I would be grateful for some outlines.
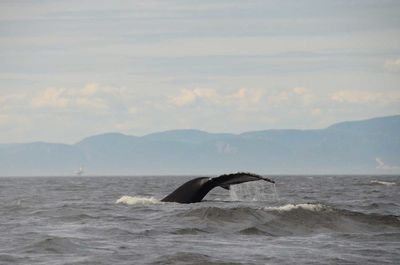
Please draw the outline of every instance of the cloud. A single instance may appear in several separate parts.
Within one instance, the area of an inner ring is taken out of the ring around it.
[[[95,94],[98,90],[99,88],[98,84],[94,83],[90,83],[86,85],[81,89],[80,94],[85,97],[91,96]]]
[[[177,107],[188,105],[194,102],[198,96],[194,90],[193,90],[183,89],[185,90],[181,90],[180,94],[176,96],[171,97],[170,101],[176,106],[179,106]]]
[[[387,71],[396,72],[400,72],[400,58],[398,58],[396,59],[386,60],[384,64],[385,69],[389,70]]]
[[[314,116],[319,116],[323,113],[322,112],[321,108],[314,108],[311,110],[311,114]]]
[[[321,108],[318,104],[319,99],[313,91],[305,87],[297,86],[299,87],[290,88],[278,91],[272,91],[268,89],[254,88],[248,88],[244,87],[232,90],[218,90],[209,88],[199,89],[200,88],[182,90],[176,95],[169,97],[169,102],[172,106],[180,108],[181,107],[196,106],[201,108],[204,113],[205,108],[210,109],[211,107],[214,112],[226,113],[230,113],[233,119],[242,119],[240,120],[250,119],[246,113],[254,113],[253,119],[262,119],[264,123],[268,116],[280,109],[295,106],[298,112],[302,109],[313,116],[319,116],[322,112]]]
[[[292,92],[300,97],[304,105],[308,105],[313,103],[317,99],[315,94],[310,90],[304,87],[296,87],[292,89]]]
[[[208,36],[194,37],[189,35],[172,38],[167,38],[152,42],[107,42],[101,45],[97,45],[92,48],[90,52],[96,54],[101,54],[114,57],[123,56],[138,56],[168,58],[176,57],[207,56],[249,56],[272,55],[294,53],[330,54],[329,51],[340,51],[344,49],[396,49],[397,45],[396,41],[388,42],[383,42],[376,39],[372,39],[368,34],[360,35],[355,35],[350,38],[346,38],[338,39],[333,36],[327,35],[316,36],[312,35],[304,36],[294,35],[282,36],[278,38],[271,36],[215,36],[215,33]],[[389,38],[389,36],[385,36],[386,32],[378,33],[383,37]],[[275,21],[282,27],[282,22]],[[232,21],[232,23],[237,23],[237,21]],[[358,41],[356,46],[354,41]]]
[[[192,104],[198,100],[203,99],[210,102],[215,102],[219,100],[220,96],[214,89],[206,88],[196,88],[194,89],[185,89],[181,90],[179,94],[175,96],[170,97],[170,102],[174,105],[178,107],[184,106]]]
[[[331,95],[331,100],[341,103],[359,104],[377,102],[381,102],[385,103],[392,102],[400,100],[400,92],[394,91],[389,91],[384,93],[380,92],[365,91],[355,90],[342,90],[335,93]]]
[[[239,106],[243,107],[247,105],[250,106],[259,103],[261,100],[263,95],[263,91],[259,89],[242,88],[232,91],[226,91],[219,94],[215,89],[207,88],[197,88],[193,89],[187,89],[181,90],[179,94],[175,96],[170,97],[170,101],[173,105],[178,107],[187,106],[195,103],[201,101],[204,103],[209,103],[220,106]]]
[[[0,96],[0,110],[6,110],[14,108],[20,105],[21,104],[23,104],[26,99],[26,94],[7,94],[9,95]]]
[[[6,125],[6,124],[10,123],[11,119],[12,118],[8,115],[6,115],[0,114],[0,126]]]
[[[74,104],[78,107],[91,110],[95,109],[98,110],[105,110],[109,107],[107,103],[104,99],[100,98],[91,98],[83,97],[81,98],[76,98]]]
[[[261,100],[263,95],[263,91],[258,89],[251,89],[245,88],[241,88],[239,89],[229,96],[231,99],[238,100],[242,102],[251,103],[257,103]]]
[[[81,88],[47,88],[34,95],[31,101],[31,106],[36,109],[45,108],[81,110],[92,110],[97,111],[101,110],[103,111],[109,109],[111,104],[117,105],[124,101],[124,97],[127,97],[127,93],[121,93],[121,88],[103,87],[95,83],[89,83]]]
[[[296,87],[291,90],[296,94],[301,95],[303,95],[307,93],[307,89],[303,87]]]
[[[70,102],[69,98],[66,95],[66,90],[62,88],[47,88],[32,99],[32,106],[36,108],[54,107],[55,108],[66,108]]]
[[[271,93],[268,97],[268,103],[275,106],[279,106],[283,104],[311,105],[317,98],[315,94],[310,90],[304,87],[293,87],[295,88],[287,89],[275,93]]]
[[[400,101],[393,91],[398,90],[399,78],[399,56],[396,52],[400,42],[397,10],[400,2],[393,1],[380,4],[378,10],[376,3],[361,5],[348,2],[316,5],[313,1],[283,8],[270,1],[251,1],[238,5],[236,1],[182,1],[178,3],[167,1],[132,1],[128,4],[116,4],[109,1],[70,2],[44,1],[38,4],[30,0],[19,3],[15,1],[1,1],[0,19],[4,24],[0,38],[2,65],[0,73],[0,114],[23,115],[35,123],[35,128],[27,129],[26,138],[44,134],[37,117],[47,121],[68,120],[76,125],[73,130],[58,132],[53,123],[44,123],[47,131],[71,140],[73,134],[117,129],[112,124],[132,123],[131,133],[142,133],[187,126],[199,127],[206,130],[244,131],[250,129],[293,127],[319,127],[337,121],[398,113]],[[376,92],[359,96],[347,92],[338,93],[347,89]],[[7,96],[14,93],[24,94],[26,98],[14,99]],[[387,102],[395,104],[368,104],[373,102]],[[9,139],[16,139],[10,133]]]

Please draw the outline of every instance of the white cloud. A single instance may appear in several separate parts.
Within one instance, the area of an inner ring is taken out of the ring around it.
[[[268,103],[271,105],[279,105],[284,103],[288,101],[289,99],[289,93],[286,91],[280,91],[282,92],[275,93],[268,96]]]
[[[311,114],[314,116],[319,116],[323,113],[322,112],[321,108],[314,108],[311,110]]]
[[[386,60],[384,64],[385,69],[389,70],[387,71],[396,72],[400,72],[400,58],[398,58],[396,59]]]
[[[254,106],[260,102],[263,96],[263,91],[259,89],[242,88],[232,91],[226,91],[222,93],[218,93],[217,90],[209,88],[197,88],[193,89],[187,89],[181,90],[179,94],[175,96],[170,97],[170,102],[175,106],[180,107],[190,105],[200,101],[213,104],[217,106],[223,107],[227,106],[232,107],[232,106],[247,107]]]
[[[176,107],[184,107],[196,104],[196,106],[206,108],[212,107],[216,112],[238,113],[235,119],[242,115],[243,119],[249,118],[249,116],[243,116],[242,114],[251,112],[262,116],[263,121],[266,119],[266,115],[272,111],[290,106],[296,106],[297,111],[301,108],[315,116],[320,115],[322,111],[318,105],[318,98],[311,90],[304,87],[297,87],[286,89],[279,91],[274,91],[258,88],[242,88],[231,90],[201,89],[198,88],[181,90],[178,94],[169,98],[170,104]]]
[[[214,89],[206,88],[196,88],[194,89],[185,89],[181,90],[179,94],[175,96],[170,97],[170,102],[174,105],[179,107],[189,105],[193,103],[197,100],[200,99],[205,99],[203,100],[214,102],[218,100],[220,96],[217,93]]]
[[[303,95],[307,93],[307,89],[303,87],[296,87],[291,90],[296,94],[301,95]]]
[[[0,110],[7,110],[15,107],[21,104],[23,104],[26,99],[27,96],[24,94],[7,94],[9,95],[0,96]]]
[[[97,110],[105,110],[109,107],[107,103],[104,99],[100,98],[95,98],[79,97],[81,98],[76,98],[74,103],[77,107],[85,109],[92,110],[96,109]]]
[[[57,108],[66,108],[68,105],[70,101],[68,97],[66,95],[66,90],[62,88],[47,88],[34,97],[33,98],[31,102],[33,107],[38,108],[52,107]]]
[[[98,84],[94,83],[90,83],[86,85],[81,89],[80,94],[84,97],[92,96],[93,95],[97,92],[99,88]]]
[[[31,106],[36,109],[45,108],[65,109],[78,110],[91,110],[96,111],[109,109],[111,104],[120,105],[125,100],[129,93],[124,93],[124,88],[103,87],[95,83],[89,83],[81,88],[47,88],[35,94],[31,101]]]
[[[0,114],[0,126],[7,125],[9,122],[10,124],[11,118],[9,115]]]
[[[17,114],[34,121],[35,128],[26,131],[26,137],[41,136],[44,130],[71,140],[73,133],[84,135],[89,132],[127,128],[133,133],[143,133],[179,127],[201,127],[206,130],[244,131],[250,129],[293,127],[316,127],[338,121],[399,113],[399,97],[394,91],[398,90],[400,57],[396,52],[400,44],[400,28],[397,22],[399,4],[395,1],[380,4],[378,13],[375,5],[331,4],[316,5],[313,1],[286,8],[279,7],[268,1],[249,1],[238,5],[236,1],[184,1],[179,3],[166,1],[133,1],[128,4],[117,4],[102,0],[99,2],[70,2],[48,1],[38,4],[33,1],[2,1],[0,9],[0,21],[9,23],[0,37],[2,63],[0,97],[0,115]],[[51,121],[64,118],[76,125],[73,130],[58,131]],[[120,127],[106,127],[107,124],[128,124]],[[45,117],[40,127],[37,116]],[[24,97],[11,97],[15,93],[21,93]],[[13,134],[9,134],[9,139],[16,139]],[[13,123],[10,127],[23,127]]]
[[[93,47],[90,52],[96,54],[105,54],[108,56],[140,56],[163,57],[168,58],[172,57],[193,56],[231,55],[235,56],[242,55],[269,55],[293,52],[315,53],[318,52],[323,54],[333,50],[354,49],[362,50],[375,49],[397,49],[397,41],[387,42],[383,42],[366,34],[361,35],[355,35],[350,38],[345,38],[339,39],[334,36],[327,35],[319,36],[310,36],[302,37],[297,35],[293,36],[282,36],[279,38],[272,36],[261,36],[217,37],[211,36],[195,38],[191,36],[187,36],[178,38],[168,38],[157,42],[139,43],[130,42],[120,43],[109,43]]]
[[[189,90],[185,89],[183,90],[181,90],[180,94],[171,98],[170,100],[174,105],[179,106],[183,106],[188,105],[192,103],[196,100],[197,96],[195,92],[193,90]]]
[[[233,100],[238,100],[242,102],[251,103],[259,103],[263,96],[263,91],[258,89],[252,89],[244,88],[240,88],[240,89],[236,91],[232,94],[231,93],[230,98],[235,99]]]
[[[140,110],[140,108],[132,106],[130,107],[128,107],[128,113],[131,114],[137,114]]]
[[[381,102],[385,103],[399,101],[400,99],[400,92],[394,91],[384,92],[386,93],[378,92],[367,91],[353,90],[343,90],[333,93],[331,96],[331,100],[341,103],[359,104],[377,102]]]
[[[287,89],[275,93],[271,93],[268,97],[268,103],[277,106],[279,106],[283,104],[294,104],[309,105],[316,101],[317,99],[316,95],[310,90],[306,88],[302,87],[293,87],[295,88]]]

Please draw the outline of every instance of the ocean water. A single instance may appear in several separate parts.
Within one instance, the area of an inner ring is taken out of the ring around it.
[[[400,176],[269,176],[277,182],[276,187],[266,182],[254,182],[237,185],[230,191],[219,188],[214,189],[201,203],[189,204],[163,203],[159,200],[192,177],[163,176],[157,177],[54,177],[0,178],[0,264],[203,264],[400,264]]]

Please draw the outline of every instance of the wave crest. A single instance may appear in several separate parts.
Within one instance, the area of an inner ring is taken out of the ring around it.
[[[325,233],[329,232],[342,233],[386,232],[388,233],[397,232],[400,227],[400,217],[392,215],[384,215],[347,210],[316,203],[304,203],[300,204],[286,204],[281,206],[257,208],[242,206],[230,208],[210,207],[204,207],[188,209],[183,210],[178,216],[180,220],[188,220],[191,227],[198,228],[209,233],[220,232],[221,230],[247,235],[288,236],[301,236],[311,234]],[[203,226],[206,220],[207,227]]]
[[[371,180],[370,183],[373,184],[381,185],[390,186],[396,185],[396,183],[394,182],[383,181],[375,180]]]
[[[143,204],[157,204],[161,203],[161,201],[152,197],[134,196],[132,196],[124,195],[115,202],[128,205]]]
[[[317,211],[326,210],[328,207],[321,204],[315,204],[306,203],[302,204],[288,204],[280,206],[272,207],[266,207],[263,209],[268,210],[274,210],[287,212],[293,210],[301,209],[304,210],[313,211]]]

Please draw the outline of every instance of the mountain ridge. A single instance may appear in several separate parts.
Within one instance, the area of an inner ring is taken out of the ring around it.
[[[337,123],[322,129],[305,130],[291,129],[275,129],[245,132],[237,134],[227,133],[212,133],[194,129],[172,130],[137,136],[113,132],[89,136],[74,144],[38,142],[0,145],[0,176],[27,175],[72,175],[81,165],[85,166],[86,173],[90,175],[102,175],[125,174],[129,175],[152,174],[210,174],[237,171],[252,171],[268,174],[378,174],[393,174],[399,172],[400,158],[400,114],[357,121],[349,121]]]

